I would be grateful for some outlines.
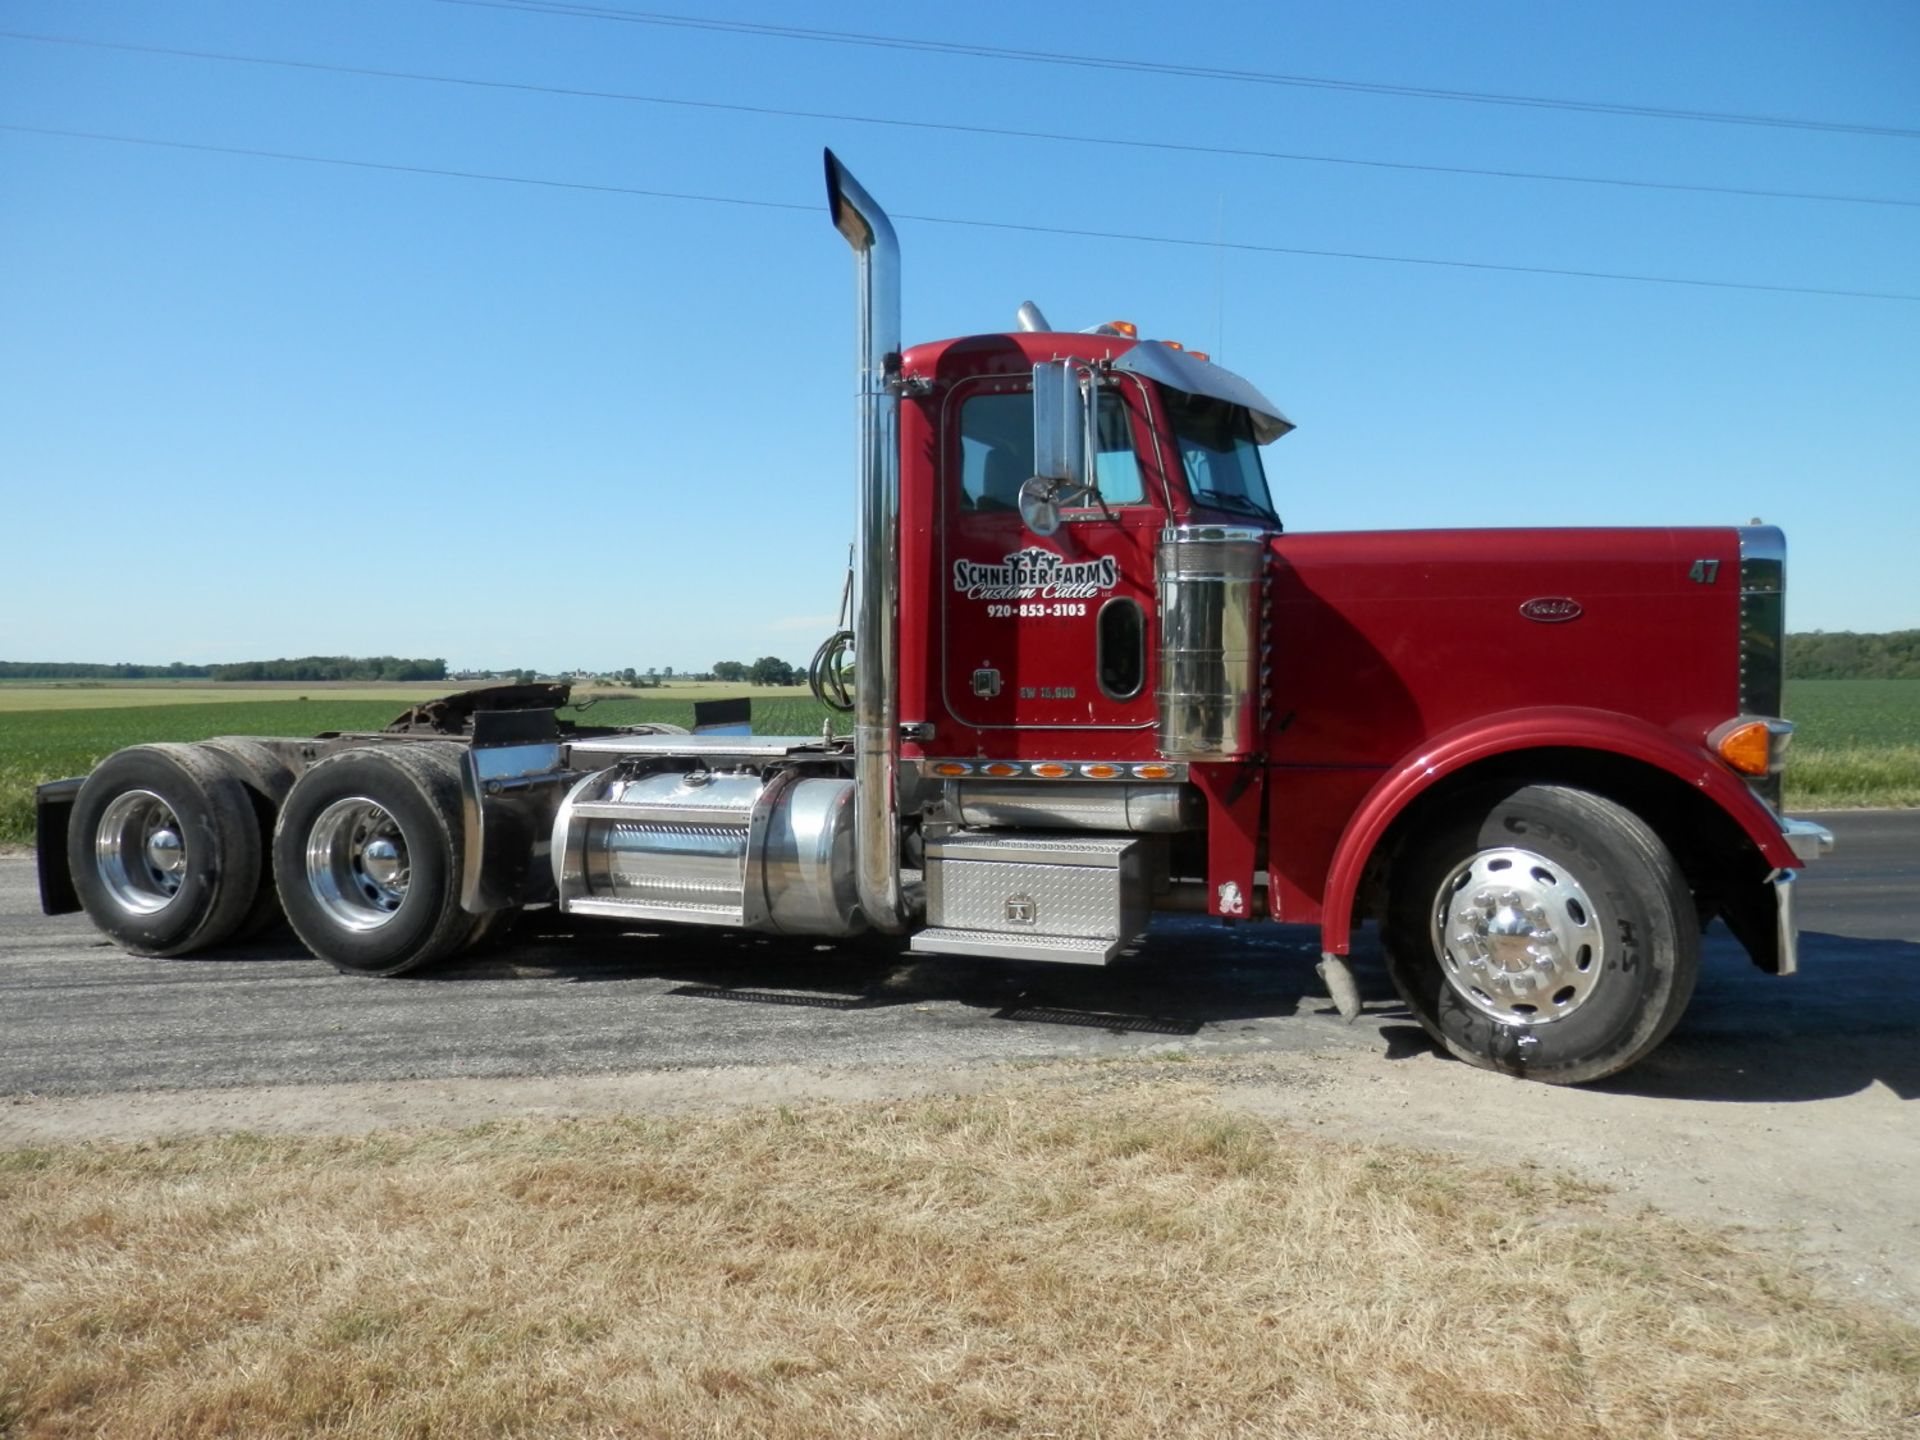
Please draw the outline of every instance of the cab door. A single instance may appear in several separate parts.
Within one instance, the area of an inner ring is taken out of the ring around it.
[[[1151,427],[1146,385],[1133,377],[1112,377],[1099,388],[1097,477],[1105,506],[1090,504],[1067,510],[1055,534],[1039,537],[1022,524],[1018,510],[1019,487],[1033,474],[1033,416],[1029,374],[962,381],[945,397],[942,413],[943,496],[941,505],[939,678],[946,715],[958,726],[997,734],[977,736],[980,753],[1036,758],[1049,748],[1062,758],[1121,751],[1113,743],[1073,745],[1068,736],[1016,735],[1021,732],[1148,729],[1155,723],[1151,680],[1154,548],[1168,515],[1167,489]]]

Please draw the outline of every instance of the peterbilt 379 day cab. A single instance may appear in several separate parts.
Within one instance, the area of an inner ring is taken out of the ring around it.
[[[900,347],[897,243],[881,209],[829,153],[830,216],[858,257],[861,443],[850,735],[781,736],[573,726],[556,716],[557,688],[480,692],[417,708],[381,734],[136,746],[39,793],[43,907],[77,909],[135,953],[187,955],[285,917],[314,953],[346,970],[388,975],[454,954],[514,909],[830,936],[882,931],[922,954],[1104,964],[1167,910],[1319,926],[1325,981],[1344,1013],[1358,1006],[1345,958],[1359,922],[1378,920],[1395,987],[1437,1041],[1471,1063],[1556,1082],[1589,1081],[1629,1066],[1665,1038],[1690,998],[1703,925],[1722,915],[1761,969],[1785,976],[1797,967],[1792,880],[1831,838],[1779,815],[1784,547],[1773,528],[1284,533],[1260,456],[1292,426],[1256,388],[1199,355],[1110,326],[1062,334],[1026,305],[1017,331]]]

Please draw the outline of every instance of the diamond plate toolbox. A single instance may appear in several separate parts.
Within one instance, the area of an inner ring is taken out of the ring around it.
[[[930,939],[951,951],[964,936],[968,953],[1047,958],[1044,951],[1057,950],[1056,959],[1101,963],[1147,927],[1149,879],[1144,846],[1133,836],[962,831],[928,843],[926,877]]]

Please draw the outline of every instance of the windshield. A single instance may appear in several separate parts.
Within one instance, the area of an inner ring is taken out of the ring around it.
[[[1188,489],[1195,504],[1276,519],[1249,416],[1244,407],[1164,387],[1161,393],[1176,436]]]

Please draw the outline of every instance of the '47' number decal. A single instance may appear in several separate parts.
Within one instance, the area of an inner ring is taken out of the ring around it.
[[[1710,585],[1716,583],[1720,562],[1717,558],[1702,558],[1694,561],[1688,573],[1688,578],[1696,583]]]

